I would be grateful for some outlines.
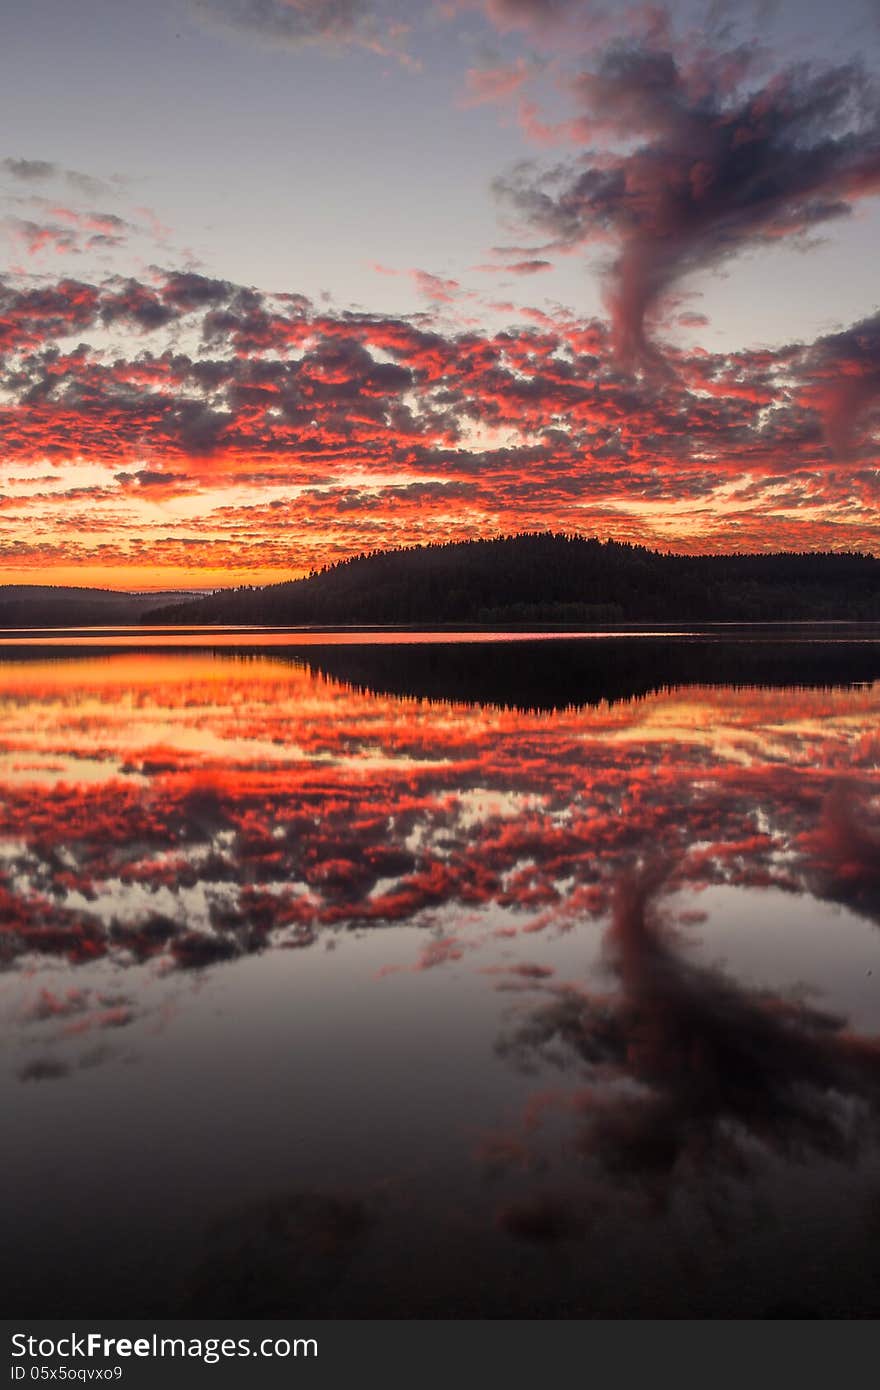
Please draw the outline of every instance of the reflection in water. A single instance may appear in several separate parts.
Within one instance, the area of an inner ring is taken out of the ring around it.
[[[656,863],[618,877],[609,926],[602,941],[617,988],[611,993],[591,993],[571,985],[546,987],[551,1001],[534,1009],[509,1046],[515,1055],[541,1054],[562,1067],[573,1056],[592,1084],[564,1099],[578,1117],[577,1149],[611,1175],[648,1182],[654,1195],[667,1196],[670,1182],[686,1169],[713,1164],[742,1174],[761,1145],[793,1158],[819,1153],[836,1158],[855,1157],[866,1124],[876,1125],[880,1095],[880,1038],[865,1038],[848,1032],[845,1019],[804,1001],[738,985],[721,970],[697,965],[677,950],[658,920],[654,899],[666,875]]]
[[[0,1016],[8,1044],[1,1099],[12,1123],[7,1177],[21,1196],[0,1256],[7,1305],[48,1314],[200,1312],[418,1316],[762,1315],[790,1302],[823,1315],[876,1314],[880,1297],[876,1239],[880,1097],[880,741],[874,644],[629,640],[359,645],[225,648],[216,633],[211,647],[6,649],[0,672]]]
[[[79,633],[0,634],[0,661],[72,661],[136,651],[161,656],[171,648],[180,653],[202,653],[293,662],[362,691],[450,702],[479,703],[528,710],[554,710],[638,697],[678,686],[717,684],[784,687],[849,685],[880,680],[880,627],[852,622],[823,633],[823,626],[763,624],[750,629],[729,625],[681,632],[625,634],[605,632],[564,637],[552,633],[416,632],[389,630],[324,632],[271,630],[255,635],[254,629],[121,629]]]

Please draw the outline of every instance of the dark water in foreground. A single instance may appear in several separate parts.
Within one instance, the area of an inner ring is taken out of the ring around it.
[[[875,630],[530,640],[176,633],[0,637],[0,1103],[4,1120],[0,1293],[8,1315],[619,1316],[878,1316],[880,1308],[880,636]]]

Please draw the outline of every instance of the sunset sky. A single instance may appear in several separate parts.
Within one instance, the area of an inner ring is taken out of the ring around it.
[[[678,0],[668,5],[549,0],[7,0],[0,32],[3,147],[0,152],[0,583],[69,583],[136,589],[271,582],[370,548],[551,528],[680,550],[880,549],[880,4],[875,0]]]

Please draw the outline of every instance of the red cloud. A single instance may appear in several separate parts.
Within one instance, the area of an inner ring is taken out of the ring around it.
[[[535,529],[611,531],[617,537],[684,549],[875,549],[879,542],[872,429],[878,397],[873,318],[807,346],[724,354],[667,346],[664,381],[633,381],[620,373],[607,324],[529,307],[504,330],[444,332],[420,322],[377,315],[317,313],[301,296],[272,296],[191,273],[91,286],[68,280],[36,290],[0,284],[0,342],[6,355],[5,399],[0,411],[6,463],[45,478],[47,457],[58,468],[59,486],[7,493],[3,509],[18,519],[6,547],[6,567],[88,564],[100,539],[102,564],[196,573],[210,566],[247,580],[255,570],[285,575],[383,544]],[[182,492],[211,495],[211,520],[197,529],[165,513],[149,525],[144,515],[121,511],[123,499],[154,503]],[[435,305],[453,305],[466,294],[457,280],[412,272]],[[97,329],[138,335],[138,352],[101,351],[84,340]],[[535,255],[512,260],[512,248],[498,248],[498,268],[532,274],[547,264]],[[76,459],[106,471],[107,483],[61,481]],[[202,340],[202,352],[175,349],[171,336],[179,323]],[[654,531],[650,508],[675,515],[674,530]],[[862,470],[834,471],[842,452],[864,461]],[[294,556],[287,541],[293,524],[302,538]]]

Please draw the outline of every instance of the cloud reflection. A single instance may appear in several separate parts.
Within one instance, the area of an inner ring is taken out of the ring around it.
[[[161,659],[126,654],[65,667],[37,661],[3,667],[2,803],[0,807],[0,939],[6,964],[33,956],[60,956],[75,964],[110,956],[117,962],[159,960],[166,968],[198,968],[276,945],[308,946],[326,926],[384,926],[449,913],[447,939],[455,938],[455,913],[501,911],[524,931],[556,930],[607,913],[622,864],[647,848],[675,863],[675,880],[694,889],[720,883],[812,893],[876,918],[878,909],[876,783],[876,687],[783,690],[700,686],[666,690],[640,700],[547,711],[422,702],[354,689],[301,665],[191,654]]]
[[[873,1150],[880,1104],[880,1022],[868,972],[878,919],[878,684],[823,684],[665,683],[655,669],[641,674],[657,688],[622,700],[612,656],[610,698],[570,702],[553,695],[552,662],[528,643],[505,655],[473,643],[467,659],[475,670],[542,658],[549,699],[534,706],[417,697],[420,661],[409,644],[382,658],[386,684],[342,681],[321,652],[130,651],[0,664],[0,981],[16,1102],[51,1130],[64,1104],[103,1106],[114,1067],[136,1061],[151,1095],[149,1115],[175,1134],[190,1124],[189,1066],[221,1054],[213,1080],[229,1112],[196,1114],[189,1182],[201,1205],[180,1240],[178,1307],[274,1315],[287,1295],[322,1310],[374,1309],[401,1282],[398,1243],[451,1229],[444,1203],[457,1202],[454,1234],[496,1274],[515,1240],[522,1260],[590,1262],[592,1242],[624,1228],[649,1256],[643,1216],[674,1223],[683,1193],[722,1231],[728,1190],[759,1191],[767,1173],[860,1161]],[[262,1096],[293,1117],[284,1149],[260,1148],[265,1174],[252,1170]],[[534,1294],[502,1285],[493,1296],[502,1314]],[[458,1290],[461,1263],[450,1255],[436,1285]],[[361,1125],[361,1096],[383,1124]],[[388,1183],[385,1206],[362,1196]],[[356,1076],[356,1105],[338,1091]],[[557,1307],[551,1280],[540,1307]]]
[[[531,1066],[537,1061],[579,1074],[578,1088],[544,1095],[523,1126],[541,1124],[543,1113],[560,1108],[574,1116],[574,1150],[614,1181],[639,1184],[656,1200],[664,1200],[674,1179],[713,1170],[741,1176],[768,1151],[794,1161],[821,1156],[837,1160],[854,1159],[867,1135],[875,1137],[880,1113],[880,1036],[864,1037],[851,1031],[845,1018],[800,999],[742,985],[720,968],[704,966],[690,959],[661,913],[661,896],[670,879],[670,867],[656,861],[622,873],[616,882],[610,923],[603,937],[603,956],[612,987],[608,992],[575,985],[544,985],[542,1003],[532,1008],[500,1045],[506,1056]]]

